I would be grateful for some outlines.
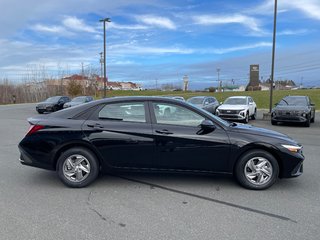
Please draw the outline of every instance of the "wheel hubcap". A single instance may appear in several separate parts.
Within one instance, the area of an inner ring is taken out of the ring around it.
[[[273,173],[273,169],[271,164],[266,158],[260,157],[256,157],[251,159],[246,163],[244,170],[244,173],[248,181],[256,185],[262,185],[270,181],[271,178]]]
[[[81,182],[83,181],[89,176],[90,172],[90,163],[84,156],[76,154],[78,155],[73,155],[69,157],[64,161],[63,168],[63,173],[66,178],[70,181],[75,182]]]

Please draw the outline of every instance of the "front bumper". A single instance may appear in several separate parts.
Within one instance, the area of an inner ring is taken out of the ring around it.
[[[54,111],[54,107],[52,106],[36,106],[36,110],[39,112],[53,112]]]
[[[308,114],[307,112],[295,111],[287,111],[283,110],[279,111],[273,111],[271,117],[273,121],[284,122],[290,122],[303,123],[308,121],[308,117],[307,119]]]

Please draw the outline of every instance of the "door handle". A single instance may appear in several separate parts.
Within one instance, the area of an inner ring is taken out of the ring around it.
[[[101,129],[104,127],[102,125],[98,123],[93,123],[95,124],[87,124],[88,127],[97,129]]]
[[[166,129],[162,129],[164,130],[157,130],[154,132],[161,134],[167,135],[174,134]]]

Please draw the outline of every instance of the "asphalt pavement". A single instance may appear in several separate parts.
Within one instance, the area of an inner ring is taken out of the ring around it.
[[[258,120],[250,121],[250,124],[275,130],[287,134],[303,144],[305,157],[304,174],[298,178],[278,180],[269,190],[259,191],[250,191],[241,187],[230,177],[176,174],[145,174],[137,173],[101,176],[94,184],[82,189],[73,189],[65,187],[60,181],[55,172],[24,166],[19,163],[19,152],[17,146],[19,142],[27,132],[29,125],[26,120],[28,117],[36,115],[35,104],[0,105],[0,240],[15,239],[55,240],[62,239],[104,239],[108,240],[135,239],[181,239],[185,240],[192,239],[247,239],[275,239],[290,240],[299,239],[318,240],[320,235],[320,161],[319,157],[320,141],[320,113],[317,113],[316,122],[309,128],[293,125],[272,126],[269,121],[262,121],[260,112]]]

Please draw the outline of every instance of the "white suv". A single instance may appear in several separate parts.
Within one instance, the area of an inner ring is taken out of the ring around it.
[[[256,116],[257,108],[256,104],[250,96],[234,96],[226,99],[223,104],[218,107],[216,111],[216,115],[226,120],[237,121],[243,121],[244,123],[248,123],[250,118],[255,120]]]

